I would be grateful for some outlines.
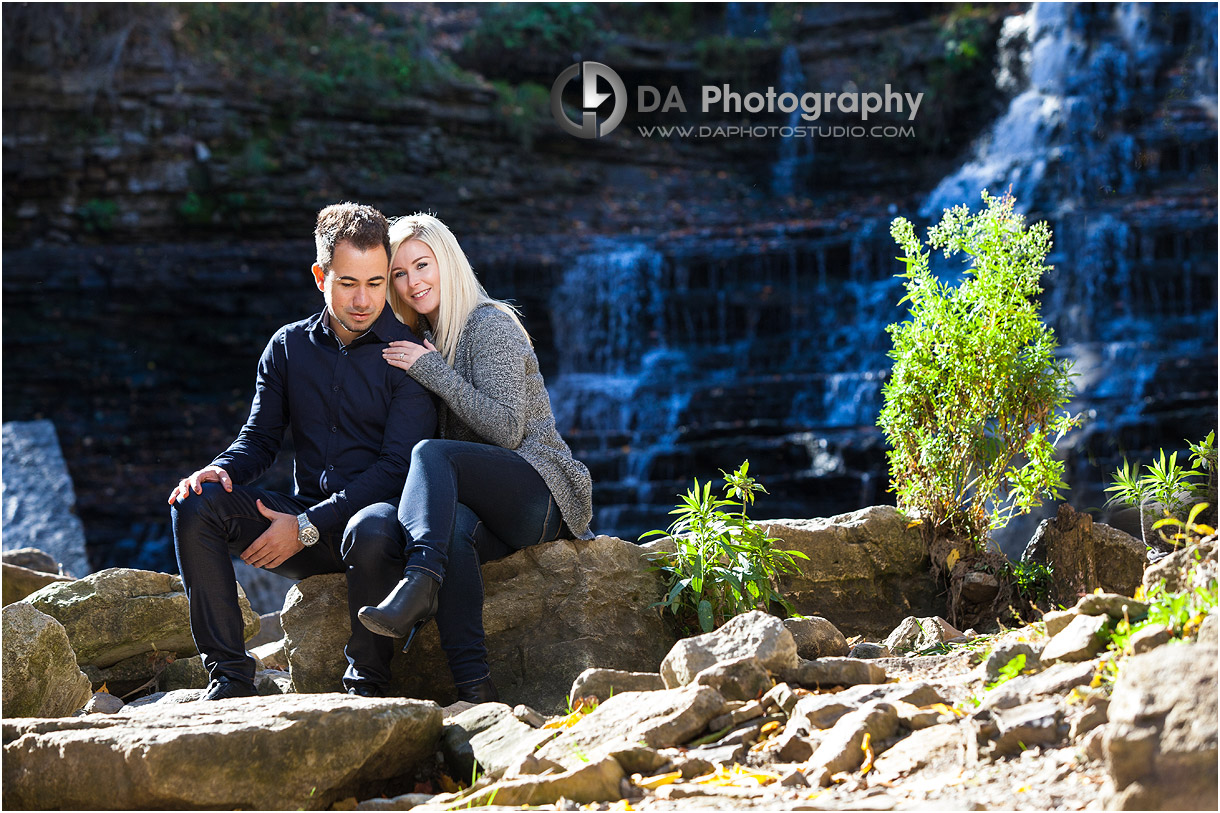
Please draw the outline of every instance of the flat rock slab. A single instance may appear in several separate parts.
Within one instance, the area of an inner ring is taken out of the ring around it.
[[[719,715],[725,707],[725,700],[716,690],[705,686],[692,686],[683,688],[650,692],[630,692],[614,696],[537,752],[538,759],[550,759],[568,768],[574,768],[598,758],[618,747],[642,744],[651,748],[660,748],[682,745],[703,731],[711,719]]]
[[[360,792],[361,786],[411,772],[422,760],[431,760],[442,726],[440,707],[425,701],[354,698],[342,695],[296,695],[174,704],[145,709],[140,715],[93,715],[86,718],[4,721],[3,806],[13,809],[324,809],[337,799]]]
[[[1106,640],[1102,633],[1110,620],[1109,615],[1077,615],[1069,624],[1046,643],[1040,657],[1041,663],[1050,664],[1058,662],[1076,662],[1089,660],[1105,649]]]

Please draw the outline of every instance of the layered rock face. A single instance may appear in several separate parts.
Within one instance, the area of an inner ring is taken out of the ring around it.
[[[599,537],[589,542],[561,540],[528,548],[482,567],[485,596],[483,616],[492,678],[503,697],[547,711],[563,707],[573,679],[588,667],[599,666],[629,671],[654,671],[677,637],[660,615],[648,606],[661,599],[661,584],[636,546],[615,538]],[[350,632],[345,578],[341,573],[308,578],[291,589],[280,620],[286,636],[285,650],[295,689],[302,692],[337,691],[346,663],[341,652]],[[434,623],[429,623],[415,640],[409,653],[395,655],[393,693],[451,702],[456,695]]]

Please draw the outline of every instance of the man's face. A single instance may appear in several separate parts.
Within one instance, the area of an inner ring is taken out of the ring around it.
[[[324,293],[330,327],[337,333],[345,344],[367,331],[380,315],[386,302],[385,294],[388,266],[386,250],[379,246],[367,251],[360,251],[347,242],[340,242],[334,248],[330,273],[324,273],[319,264],[312,267],[318,288]]]

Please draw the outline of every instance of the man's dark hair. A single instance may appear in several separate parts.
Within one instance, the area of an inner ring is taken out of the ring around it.
[[[370,206],[346,202],[327,206],[319,212],[315,231],[316,261],[326,274],[330,272],[335,246],[341,242],[347,242],[360,251],[365,252],[380,246],[385,250],[388,264],[390,248],[388,222],[382,213]]]

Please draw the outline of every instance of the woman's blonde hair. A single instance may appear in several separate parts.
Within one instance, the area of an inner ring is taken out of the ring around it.
[[[436,257],[440,284],[440,304],[432,325],[435,345],[449,365],[453,367],[458,342],[462,329],[470,315],[478,306],[488,303],[507,314],[530,340],[516,308],[512,304],[491,298],[477,279],[467,257],[449,228],[434,215],[418,213],[392,220],[389,233],[391,262],[404,242],[415,239],[425,243]],[[396,316],[418,334],[420,317],[397,293],[392,282],[387,287],[387,301]]]

